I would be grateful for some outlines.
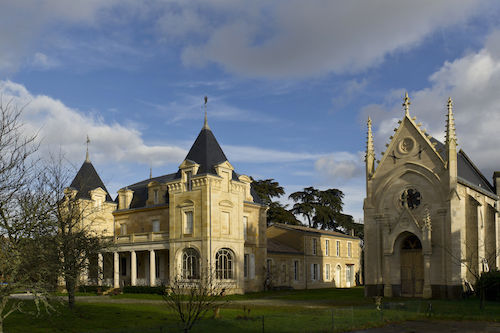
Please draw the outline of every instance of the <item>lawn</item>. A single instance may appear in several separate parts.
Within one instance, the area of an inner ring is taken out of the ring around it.
[[[221,311],[221,319],[212,319],[211,313],[194,327],[193,332],[261,332],[264,325],[264,332],[332,332],[332,324],[338,332],[355,329],[379,326],[389,322],[428,318],[441,319],[500,321],[500,303],[487,303],[485,311],[480,311],[478,301],[474,299],[455,301],[435,300],[429,301],[414,299],[397,299],[385,300],[386,306],[381,312],[376,310],[371,299],[364,298],[362,287],[353,289],[334,289],[299,291],[281,291],[227,296],[230,301]],[[19,313],[14,314],[6,320],[5,331],[9,333],[22,332],[99,332],[113,333],[166,332],[179,331],[175,315],[166,309],[162,303],[152,304],[141,303],[139,298],[160,300],[161,296],[135,294],[115,296],[91,303],[78,302],[74,312],[68,310],[61,304],[57,313],[50,315],[43,314],[37,317]],[[288,306],[273,305],[272,300],[286,301]],[[134,299],[138,302],[122,303],[124,298]],[[259,305],[261,300],[271,300],[267,305]],[[429,304],[432,303],[432,312],[428,314]],[[250,313],[243,311],[243,307],[250,309]]]

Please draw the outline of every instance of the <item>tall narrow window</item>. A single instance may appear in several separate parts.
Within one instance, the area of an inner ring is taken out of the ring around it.
[[[158,204],[159,202],[159,191],[160,190],[156,189],[154,191],[154,204]]]
[[[294,280],[297,281],[299,280],[299,262],[300,261],[296,260],[294,262]]]
[[[317,253],[317,240],[318,239],[314,238],[312,240],[312,255],[316,255]]]
[[[336,241],[336,256],[339,257],[340,255],[340,241]]]
[[[152,223],[152,231],[155,232],[159,232],[160,230],[160,221],[158,220],[153,220]]]
[[[325,280],[328,281],[330,280],[330,264],[326,264],[325,267]]]
[[[318,280],[319,271],[318,266],[318,264],[311,264],[311,280],[315,281]]]
[[[222,249],[217,252],[216,257],[216,279],[233,279],[233,254],[231,250],[227,249]]]
[[[186,174],[186,191],[191,191],[192,189],[192,171],[187,171]]]
[[[325,255],[328,256],[329,256],[329,240],[325,240]]]
[[[248,222],[248,218],[249,217],[245,216],[243,218],[243,227],[244,239],[246,242],[247,238],[247,234]]]
[[[193,232],[193,212],[191,211],[186,211],[184,214],[184,220],[185,218],[184,225],[184,234],[192,234]]]
[[[188,248],[184,250],[182,260],[182,277],[185,279],[199,279],[200,275],[200,257],[198,251],[193,248]]]
[[[271,259],[267,259],[266,264],[266,270],[267,276],[270,276],[272,272],[272,261]]]
[[[352,244],[353,243],[349,242],[347,244],[347,256],[350,257],[352,256]]]
[[[247,278],[248,278],[249,274],[249,254],[245,254],[244,257],[244,277]]]

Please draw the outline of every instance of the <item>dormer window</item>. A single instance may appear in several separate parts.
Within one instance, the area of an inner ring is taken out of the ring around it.
[[[155,205],[159,203],[159,191],[160,190],[156,189],[154,191],[154,203]]]
[[[192,171],[186,171],[186,191],[191,191],[192,189],[192,181],[191,183],[192,177]]]

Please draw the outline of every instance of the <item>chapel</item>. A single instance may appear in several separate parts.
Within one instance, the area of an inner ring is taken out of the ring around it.
[[[403,104],[404,114],[379,162],[375,157],[371,118],[368,119],[368,133],[366,155],[366,197],[364,201],[365,259],[365,294],[369,296],[382,295],[386,297],[403,296],[430,298],[456,298],[461,296],[465,285],[473,285],[476,279],[482,272],[499,267],[500,226],[497,212],[500,192],[500,172],[494,172],[492,185],[463,150],[458,150],[453,111],[453,101],[448,99],[444,142],[440,142],[428,134],[410,113],[410,99],[406,93]]]

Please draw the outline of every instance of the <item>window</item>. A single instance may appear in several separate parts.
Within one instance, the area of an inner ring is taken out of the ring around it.
[[[182,277],[185,279],[199,279],[200,275],[200,257],[198,251],[193,248],[188,248],[184,250],[182,260]]]
[[[245,254],[244,257],[244,278],[248,278],[249,274],[249,254]]]
[[[329,240],[325,240],[325,255],[328,256],[329,256]]]
[[[326,264],[325,267],[325,280],[328,281],[329,281],[331,277],[330,276],[330,264]]]
[[[267,276],[270,276],[272,272],[272,261],[271,259],[267,259],[266,264],[266,270]]]
[[[228,212],[221,212],[221,233],[226,235],[230,233],[230,213]]]
[[[336,241],[336,256],[339,257],[340,255],[340,241]]]
[[[315,255],[317,254],[317,239],[313,238],[312,241],[312,254]]]
[[[186,171],[186,191],[191,191],[192,189],[192,180],[191,182],[192,176],[192,171]]]
[[[185,211],[184,214],[184,234],[192,234],[193,232],[193,211]]]
[[[349,242],[347,244],[347,256],[350,257],[352,256],[352,244],[353,243]]]
[[[216,279],[233,279],[233,255],[231,250],[227,249],[222,249],[217,252],[216,257]]]
[[[125,223],[121,223],[123,224],[120,224],[120,234],[122,235],[126,235],[127,233],[127,225]]]
[[[153,220],[152,223],[152,231],[155,232],[159,232],[160,230],[160,221],[158,220]]]
[[[158,189],[155,189],[154,192],[154,204],[158,204],[159,202],[159,193]]]
[[[286,283],[287,279],[287,268],[286,264],[283,263],[281,267],[281,281],[282,283]]]
[[[347,287],[351,287],[353,283],[354,273],[354,266],[352,265],[347,265],[346,268],[346,285]]]
[[[299,262],[300,261],[296,260],[294,262],[294,280],[297,281],[299,280]]]
[[[247,234],[248,222],[248,218],[249,217],[245,216],[243,218],[243,227],[244,239],[246,242],[247,238]]]
[[[319,271],[319,267],[318,264],[311,264],[311,280],[315,281],[318,280]]]

